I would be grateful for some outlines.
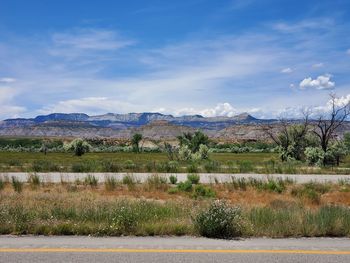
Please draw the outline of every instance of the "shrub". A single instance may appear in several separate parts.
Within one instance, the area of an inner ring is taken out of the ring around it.
[[[180,147],[179,152],[179,159],[183,161],[190,161],[192,158],[192,153],[188,146],[186,145],[184,145]]]
[[[84,181],[86,185],[90,185],[92,187],[96,187],[98,183],[98,178],[92,175],[87,175],[89,176],[85,177]]]
[[[177,182],[177,176],[173,175],[172,175],[169,177],[170,183],[175,185]]]
[[[194,163],[190,163],[187,167],[187,172],[192,173],[197,173],[199,169],[198,170],[198,166],[197,164],[193,162]]]
[[[236,237],[241,235],[242,229],[242,224],[241,209],[238,207],[231,207],[224,201],[217,200],[212,202],[210,206],[207,210],[200,211],[194,218],[194,224],[200,235],[211,238],[227,238],[225,239]]]
[[[206,198],[212,198],[216,196],[216,194],[213,189],[212,189],[209,187],[201,185],[197,185],[194,187],[194,191],[192,197],[195,198],[205,197]]]
[[[323,150],[319,147],[307,147],[304,152],[306,159],[307,163],[310,165],[321,165],[323,164],[324,154]]]
[[[46,160],[35,160],[32,165],[32,168],[34,172],[46,172],[55,171],[59,171],[59,167],[55,164],[50,161]]]
[[[115,190],[115,189],[117,185],[117,181],[115,177],[111,176],[107,176],[105,179],[105,188],[107,191],[111,191]]]
[[[185,192],[189,192],[192,191],[192,185],[191,181],[187,180],[184,182],[180,182],[177,186],[177,188],[181,191]]]
[[[40,177],[39,176],[35,174],[31,174],[28,179],[28,183],[30,184],[33,189],[39,187],[41,183],[40,181]]]
[[[112,161],[108,160],[107,160],[102,163],[103,171],[104,172],[111,172],[115,173],[116,172],[120,172],[121,168],[118,164]]]
[[[188,174],[187,177],[188,181],[189,181],[193,184],[198,184],[200,180],[200,176],[196,174]]]
[[[16,177],[12,176],[12,184],[13,188],[17,193],[21,193],[23,188],[23,182],[19,181]]]
[[[84,140],[80,138],[76,138],[78,139],[75,139],[70,143],[64,145],[64,149],[67,151],[72,151],[77,156],[81,156],[86,153],[89,152],[92,147],[91,146],[91,145]]]

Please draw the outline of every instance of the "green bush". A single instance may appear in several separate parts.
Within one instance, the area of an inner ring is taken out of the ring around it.
[[[187,177],[188,181],[189,181],[193,184],[198,184],[200,180],[200,176],[196,174],[188,174]]]
[[[73,172],[81,173],[86,172],[94,172],[96,171],[98,167],[98,163],[96,161],[90,160],[84,160],[86,161],[75,163],[73,163],[72,168],[71,168]]]
[[[187,172],[190,173],[197,173],[199,170],[198,165],[196,163],[192,162],[193,163],[188,164],[187,168]]]
[[[175,185],[176,184],[178,179],[177,180],[177,176],[173,175],[172,174],[169,178],[170,183]]]
[[[167,194],[177,194],[179,191],[179,189],[174,187],[170,188],[169,188],[167,192],[169,193]]]
[[[200,197],[209,198],[214,198],[216,195],[215,191],[209,187],[201,185],[196,185],[193,190],[193,194],[192,197],[195,198],[202,198]]]
[[[226,239],[240,236],[242,232],[242,224],[241,209],[238,207],[234,207],[230,206],[224,201],[217,200],[212,202],[209,208],[205,210],[201,211],[195,216],[194,220],[194,224],[200,235],[211,238],[226,238]]]
[[[192,182],[188,180],[184,181],[186,182],[180,182],[177,186],[177,188],[181,191],[185,192],[189,192],[192,191]]]
[[[21,193],[23,189],[23,182],[19,181],[16,177],[12,176],[12,183],[13,189],[16,191],[14,192]]]
[[[80,138],[76,138],[78,139],[75,139],[71,142],[68,144],[64,145],[64,149],[67,151],[72,151],[77,156],[81,156],[86,153],[89,152],[92,147],[91,146],[91,145],[84,140]]]

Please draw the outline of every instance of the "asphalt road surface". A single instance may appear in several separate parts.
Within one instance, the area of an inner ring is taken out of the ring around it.
[[[230,182],[232,177],[239,178],[254,178],[259,179],[278,178],[291,179],[298,183],[306,183],[311,181],[320,182],[331,182],[336,183],[340,180],[350,180],[350,175],[340,175],[312,174],[314,175],[306,174],[272,174],[268,175],[264,174],[230,174],[208,173],[199,173],[201,183]],[[107,176],[113,176],[120,181],[127,173],[58,173],[53,172],[51,173],[35,173],[40,177],[42,182],[56,183],[65,182],[73,182],[78,179],[83,180],[89,174],[98,177],[99,182],[103,182]],[[18,172],[20,173],[0,173],[0,177],[9,179],[13,176],[19,180],[25,182],[32,173]],[[142,182],[146,181],[147,177],[154,175],[155,173],[130,173],[137,181]],[[187,180],[187,173],[177,173],[178,182]],[[156,173],[160,176],[169,177],[172,173]]]
[[[306,262],[310,263],[337,262],[350,262],[350,238],[311,238],[289,239],[256,239],[222,240],[187,237],[123,237],[119,238],[109,237],[102,238],[88,237],[37,237],[27,236],[23,237],[5,236],[0,236],[0,262],[109,262],[166,262],[170,263],[187,262],[252,262],[256,263],[263,262]]]

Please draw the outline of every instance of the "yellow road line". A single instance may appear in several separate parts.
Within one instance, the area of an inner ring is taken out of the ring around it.
[[[0,248],[0,253],[228,253],[235,254],[242,253],[255,254],[259,253],[270,254],[306,254],[329,255],[350,255],[350,251],[342,251],[320,250],[251,250],[239,249],[235,250],[213,249],[135,249],[113,248]]]

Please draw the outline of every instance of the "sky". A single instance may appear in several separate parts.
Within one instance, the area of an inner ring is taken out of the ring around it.
[[[175,1],[153,0],[74,0],[0,0],[0,119],[19,117],[29,117],[56,112],[82,112],[92,115],[108,113],[157,112],[176,115],[200,114],[204,116],[232,116],[246,111],[256,117],[265,118],[284,116],[300,116],[301,109],[307,107],[316,110],[325,109],[329,103],[329,94],[334,93],[339,97],[339,102],[350,101],[350,0],[215,0],[179,0]]]

